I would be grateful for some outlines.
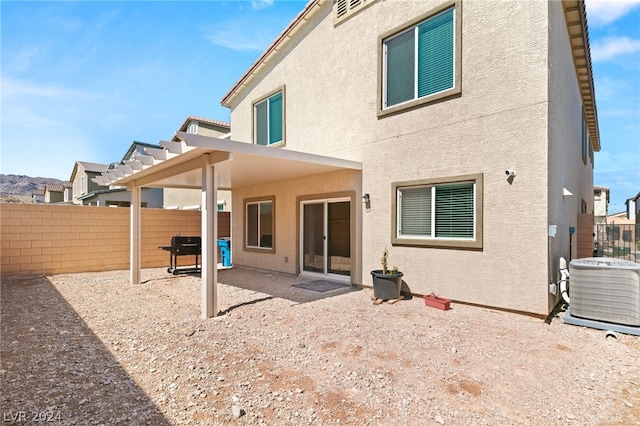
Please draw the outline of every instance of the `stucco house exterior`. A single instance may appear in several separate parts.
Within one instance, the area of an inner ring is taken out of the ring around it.
[[[245,211],[253,200],[275,200],[275,230],[281,230],[287,222],[300,222],[297,229],[284,229],[276,234],[278,253],[258,252],[236,244],[233,262],[293,273],[322,269],[307,263],[307,255],[322,256],[322,250],[304,246],[300,264],[282,262],[282,257],[297,258],[295,248],[307,231],[325,221],[330,241],[341,237],[330,233],[361,232],[361,253],[354,249],[351,275],[357,283],[370,284],[369,270],[380,269],[379,259],[385,246],[390,250],[390,262],[403,270],[407,287],[415,294],[437,293],[456,300],[546,315],[556,303],[549,291],[559,255],[569,258],[569,227],[576,227],[576,215],[593,211],[593,150],[599,150],[595,97],[591,80],[586,16],[583,2],[517,2],[501,9],[489,1],[427,1],[311,2],[290,27],[290,34],[277,40],[221,101],[231,109],[232,139],[360,161],[363,173],[338,172],[320,179],[251,186],[234,191],[234,211]],[[268,108],[282,112],[280,140],[261,140],[260,110]],[[349,231],[341,224],[331,225],[333,209],[342,221],[341,202],[352,207]],[[234,237],[247,241],[245,221],[234,221]],[[324,273],[344,273],[332,270],[331,243]],[[321,230],[313,228],[308,238],[324,236]],[[556,237],[548,237],[549,225],[556,225]],[[326,219],[317,219],[323,207]],[[573,196],[563,196],[565,187]],[[360,202],[367,193],[369,202]]]
[[[43,190],[43,202],[46,203],[54,203],[54,204],[67,202],[70,201],[68,198],[70,183],[66,182],[62,184],[46,184]]]
[[[626,209],[628,218],[636,223],[640,223],[640,191],[635,196],[628,199],[625,202]]]
[[[609,198],[609,188],[594,186],[594,207],[593,211],[594,215],[594,223],[607,223],[607,216],[609,216],[608,210]]]
[[[32,192],[32,203],[37,204],[39,204],[44,203],[44,199],[45,191],[44,186],[43,188],[37,189]]]
[[[76,195],[75,197],[81,205],[116,207],[130,207],[130,194],[125,187],[111,187],[99,184],[92,179],[101,175],[96,173],[90,176],[91,186],[91,191]],[[93,169],[106,168],[103,172],[108,173],[113,170],[116,164],[120,164],[127,160],[133,159],[136,154],[144,153],[146,148],[157,149],[161,149],[161,146],[138,141],[134,141],[130,146],[119,163],[113,163],[109,165],[103,165],[92,163],[80,162],[76,162],[76,167],[78,167],[78,163],[93,165]],[[163,190],[158,188],[146,188],[142,193],[142,206],[148,208],[163,208]],[[78,187],[84,188],[82,184]]]
[[[83,161],[76,161],[69,180],[72,184],[72,203],[79,205],[83,204],[79,198],[95,191],[107,189],[104,187],[91,180],[107,170],[109,165]]]
[[[578,0],[514,2],[505,7],[484,0],[352,1],[312,0],[220,101],[231,110],[231,136],[227,139],[177,132],[175,141],[163,144],[166,153],[153,156],[112,182],[127,186],[137,198],[143,186],[190,186],[203,189],[203,230],[202,317],[216,315],[215,226],[214,214],[217,189],[232,190],[232,255],[234,264],[369,286],[384,249],[389,249],[389,266],[397,265],[404,274],[404,290],[417,295],[433,293],[458,301],[545,316],[557,305],[560,295],[552,293],[551,283],[558,282],[558,257],[570,258],[570,229],[577,226],[579,214],[593,214],[593,152],[600,148],[585,6]],[[140,283],[138,210],[132,208],[131,281]]]

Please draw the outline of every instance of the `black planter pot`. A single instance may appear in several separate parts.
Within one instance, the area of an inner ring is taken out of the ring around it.
[[[402,272],[383,274],[383,270],[375,270],[371,272],[373,283],[374,296],[376,299],[393,300],[400,298],[401,287],[403,274]]]

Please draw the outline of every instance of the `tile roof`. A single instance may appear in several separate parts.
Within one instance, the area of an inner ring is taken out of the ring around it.
[[[230,123],[225,122],[217,120],[189,115],[185,120],[183,124],[180,128],[182,130],[186,130],[188,123],[193,120],[196,121],[222,127],[225,127],[230,129]]]
[[[53,192],[64,192],[64,185],[54,184],[48,184],[46,185],[45,186],[44,191]]]
[[[85,170],[85,171],[96,172],[102,173],[108,169],[108,165],[97,163],[96,163],[81,161],[76,162],[81,165]]]

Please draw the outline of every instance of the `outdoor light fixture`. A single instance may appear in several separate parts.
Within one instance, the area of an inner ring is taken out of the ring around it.
[[[369,203],[370,201],[370,195],[369,193],[365,193],[362,197],[362,202],[365,203]]]

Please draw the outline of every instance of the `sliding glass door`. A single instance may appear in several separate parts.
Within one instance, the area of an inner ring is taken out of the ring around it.
[[[301,203],[301,268],[303,272],[326,275],[351,276],[351,207],[350,199],[340,199],[316,200]]]

